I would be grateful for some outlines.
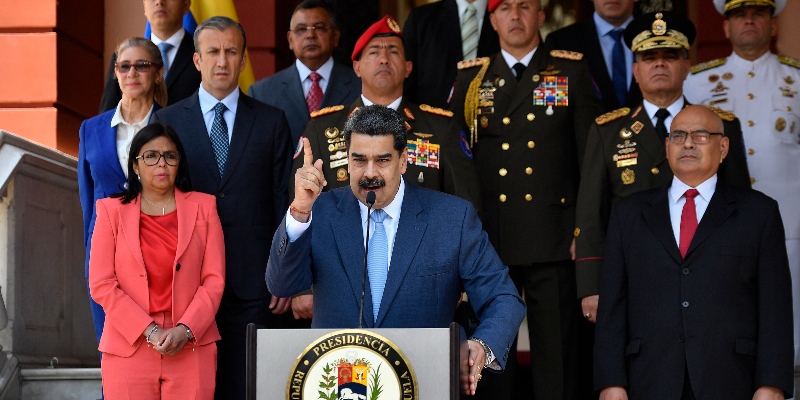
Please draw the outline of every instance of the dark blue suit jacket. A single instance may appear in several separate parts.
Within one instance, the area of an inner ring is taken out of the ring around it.
[[[78,177],[80,201],[83,213],[84,244],[86,248],[86,260],[85,273],[88,278],[88,261],[92,234],[96,216],[95,204],[98,200],[123,191],[126,178],[119,162],[116,147],[116,128],[110,126],[110,122],[114,115],[116,109],[112,109],[99,115],[84,121],[81,125],[79,133]],[[151,118],[160,107],[156,102]]]
[[[280,108],[285,112],[292,133],[292,143],[297,143],[310,119],[309,113],[298,72],[296,67],[293,63],[291,66],[253,84],[248,91],[249,95],[262,102]],[[322,100],[321,108],[340,104],[347,105],[355,101],[361,93],[361,81],[354,72],[353,68],[334,62],[332,72]]]
[[[218,170],[208,132],[204,122],[197,93],[186,99],[159,111],[154,119],[168,123],[177,131],[185,150],[193,190],[215,195],[225,238],[226,268],[226,279],[236,295],[244,300],[269,299],[269,294],[263,278],[268,258],[269,241],[288,207],[287,189],[292,151],[288,126],[283,112],[240,93],[227,160],[222,176]]]
[[[401,214],[394,244],[388,276],[377,321],[373,324],[371,289],[366,290],[363,326],[370,328],[446,328],[453,319],[460,292],[465,290],[481,322],[474,334],[488,344],[503,367],[523,317],[525,307],[505,267],[489,242],[471,203],[457,197],[406,184]],[[293,295],[311,286],[315,295],[312,328],[351,328],[357,326],[362,289],[364,253],[363,236],[358,201],[348,186],[320,194],[313,207],[313,222],[300,238],[289,243],[284,220],[273,239],[266,279],[270,290],[280,297]]]
[[[687,369],[694,395],[700,399],[750,400],[757,387],[770,386],[782,389],[789,398],[793,385],[792,289],[782,223],[777,203],[760,192],[718,184],[707,209],[700,221],[685,258],[681,258],[670,221],[669,200],[666,187],[631,194],[616,203],[611,213],[602,266],[594,352],[594,389],[626,385],[629,399],[680,399]]]

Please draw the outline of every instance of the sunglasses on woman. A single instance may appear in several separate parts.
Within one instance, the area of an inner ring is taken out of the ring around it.
[[[160,67],[160,64],[155,63],[148,61],[138,61],[133,64],[125,62],[126,63],[116,63],[115,66],[116,70],[121,73],[126,74],[130,71],[133,67],[136,71],[141,73],[149,71],[151,67]]]

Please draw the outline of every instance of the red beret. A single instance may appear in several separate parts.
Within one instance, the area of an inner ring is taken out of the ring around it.
[[[488,10],[491,14],[503,1],[504,0],[489,0],[488,3]]]
[[[369,27],[356,42],[354,50],[351,57],[354,62],[363,49],[372,38],[379,35],[388,36],[401,36],[401,30],[397,22],[391,17],[391,16],[387,15]]]

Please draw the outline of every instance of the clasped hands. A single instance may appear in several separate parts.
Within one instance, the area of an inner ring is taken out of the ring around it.
[[[153,349],[164,355],[176,355],[181,351],[188,341],[187,329],[182,325],[177,326],[169,329],[164,329],[159,327],[157,331],[153,332],[149,339]],[[148,335],[156,324],[152,323],[144,330],[143,335],[146,341]]]

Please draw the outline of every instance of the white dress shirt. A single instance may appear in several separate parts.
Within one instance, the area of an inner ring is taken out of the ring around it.
[[[297,59],[295,63],[296,68],[299,74],[299,77],[302,85],[304,97],[307,97],[312,85],[312,80],[308,77],[312,71],[298,59]],[[332,56],[316,71],[321,77],[319,84],[324,95],[332,74],[332,70],[334,63]]]
[[[397,193],[391,203],[383,208],[387,215],[383,222],[387,237],[388,249],[388,265],[391,265],[392,252],[401,213],[405,187],[404,179],[401,176],[401,181]],[[302,223],[294,219],[291,215],[290,209],[286,215],[286,232],[290,242],[294,242],[298,238],[309,228],[312,221],[311,217],[306,223]],[[359,206],[362,224],[363,243],[366,247],[366,233],[367,221],[370,225],[370,236],[374,234],[375,224],[371,218],[367,219],[367,206],[359,201]]]
[[[478,29],[477,33],[479,38],[482,31],[482,27],[484,18],[487,10],[488,4],[488,0],[474,0],[472,3],[476,10],[476,17],[478,24]],[[456,0],[457,8],[458,10],[459,24],[460,27],[463,23],[463,19],[465,11],[470,1],[464,0]]]
[[[693,188],[680,181],[677,177],[673,177],[672,184],[668,191],[668,195],[670,214],[670,219],[676,243],[680,245],[680,225],[682,212],[686,199],[684,195],[686,191]],[[704,214],[715,191],[717,183],[717,174],[714,175],[693,189],[698,189],[699,194],[694,199],[698,225]]]
[[[684,98],[681,96],[680,98],[666,108],[670,114],[665,120],[665,124],[667,131],[667,133],[671,132],[671,124],[674,118],[684,107]],[[648,115],[654,127],[656,126],[657,120],[656,113],[660,108],[646,100],[643,100],[643,104],[644,108]]]
[[[178,49],[186,33],[185,29],[181,28],[167,40],[163,40],[159,38],[153,33],[151,36],[151,40],[156,46],[163,42],[167,42],[173,46],[170,50],[166,52],[168,61],[167,65],[172,66],[176,57]]]
[[[222,102],[228,109],[223,113],[223,117],[226,122],[228,130],[228,141],[230,143],[234,126],[235,117],[238,105],[239,93],[239,87],[235,88],[230,94],[221,100],[216,99],[214,96],[207,92],[201,84],[198,93],[199,102],[207,131],[210,136],[215,114],[214,107],[218,102]]]
[[[130,148],[131,143],[134,136],[137,132],[149,123],[153,110],[153,105],[142,120],[135,123],[130,123],[125,121],[121,113],[121,100],[117,106],[113,117],[110,123],[110,127],[116,127],[116,148],[119,162],[127,179],[128,176],[128,164]]]
[[[633,19],[632,15],[621,25],[617,27],[604,20],[594,11],[593,18],[595,23],[597,35],[609,75],[613,81],[613,49],[615,42],[609,33],[616,29],[620,29],[624,30]],[[623,51],[625,55],[626,77],[627,87],[630,87],[632,79],[632,68],[634,57],[632,51],[622,42]]]
[[[399,106],[402,100],[402,96],[385,106],[388,108],[390,108],[396,111],[399,109]],[[374,103],[368,99],[362,94],[361,97],[364,106],[369,106],[374,104],[376,103]]]
[[[532,50],[523,57],[518,60],[513,56],[509,53],[502,49],[501,50],[501,54],[508,66],[513,72],[513,66],[517,63],[521,63],[527,67],[536,51],[538,48],[538,46]]]

